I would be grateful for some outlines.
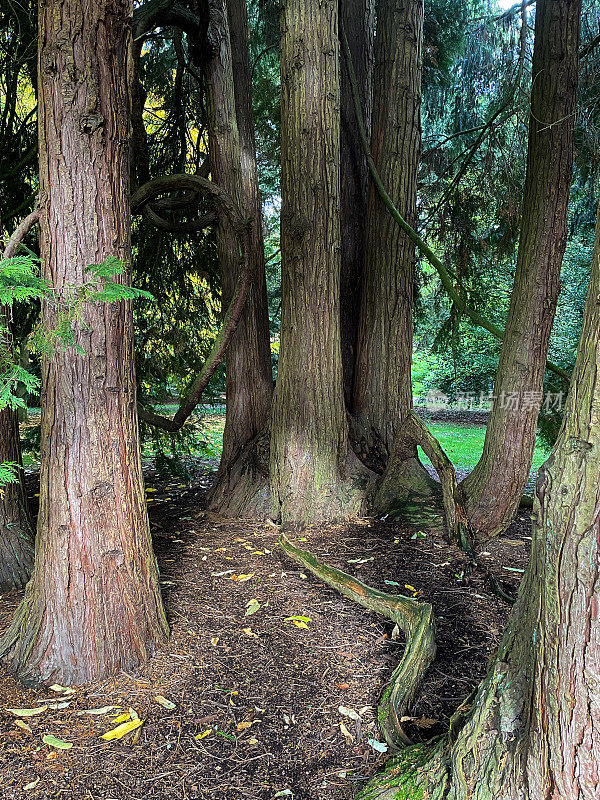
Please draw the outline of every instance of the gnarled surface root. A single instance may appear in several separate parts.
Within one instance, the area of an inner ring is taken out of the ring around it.
[[[435,657],[435,624],[431,605],[404,596],[385,593],[370,587],[353,577],[335,568],[325,565],[316,556],[295,546],[283,535],[279,541],[285,553],[300,563],[328,585],[355,602],[368,609],[384,616],[396,623],[406,636],[406,644],[403,657],[392,675],[389,684],[382,697],[379,708],[379,721],[382,732],[390,747],[395,749],[411,743],[402,726],[402,718],[409,716],[423,675]]]

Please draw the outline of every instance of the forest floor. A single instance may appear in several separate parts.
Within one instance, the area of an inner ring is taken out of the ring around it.
[[[374,720],[377,701],[402,652],[402,640],[393,640],[391,624],[336,594],[287,558],[278,546],[278,530],[272,525],[218,519],[202,510],[208,475],[188,484],[160,481],[147,475],[150,516],[171,632],[170,643],[138,671],[68,693],[27,690],[0,669],[0,798],[63,798],[69,800],[189,799],[216,800],[349,800],[386,759],[368,741],[381,739]],[[432,603],[436,614],[438,656],[427,674],[412,731],[414,738],[444,731],[452,712],[484,675],[488,659],[497,645],[510,608],[492,595],[480,573],[469,574],[468,559],[434,532],[377,520],[359,520],[355,524],[306,530],[295,539],[326,561],[385,591],[410,594]],[[506,590],[515,594],[529,552],[530,522],[524,511],[506,536],[492,544],[483,560]],[[132,711],[144,721],[142,727],[121,740],[105,741],[100,736],[117,725],[116,715]],[[48,701],[67,705],[28,717],[18,718],[6,709],[36,708]],[[19,597],[5,595],[0,601],[0,629],[6,628]],[[62,750],[41,741],[47,733],[73,746]],[[340,712],[340,707],[358,712],[357,722]],[[85,712],[108,706],[118,707],[99,715]],[[166,709],[155,697],[166,698],[174,707]]]

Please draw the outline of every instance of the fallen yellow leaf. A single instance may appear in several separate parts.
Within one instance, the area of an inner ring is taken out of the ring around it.
[[[236,574],[231,575],[231,579],[240,582],[245,582],[249,580],[253,577],[255,573],[251,573],[245,574],[241,573],[243,574],[235,575]]]
[[[138,728],[143,724],[143,720],[139,719],[134,719],[120,725],[104,734],[100,737],[107,741],[116,739],[120,739],[130,732]]]
[[[129,712],[125,712],[121,714],[114,717],[112,721],[115,725],[121,723],[125,722],[131,718],[131,716]]]

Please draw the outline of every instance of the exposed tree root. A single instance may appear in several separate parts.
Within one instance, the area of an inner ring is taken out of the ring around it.
[[[403,728],[402,719],[410,714],[422,677],[435,657],[435,624],[431,605],[402,596],[384,593],[368,586],[357,579],[339,570],[324,564],[315,556],[294,546],[286,537],[282,536],[279,543],[288,555],[301,563],[315,575],[337,591],[366,608],[390,619],[406,634],[406,646],[402,659],[393,674],[380,702],[378,717],[381,729],[390,747],[396,749],[412,743]]]
[[[454,466],[437,440],[414,412],[409,412],[403,426],[396,438],[388,466],[374,498],[373,506],[376,513],[387,513],[393,503],[397,502],[397,486],[400,475],[406,471],[407,460],[405,454],[411,446],[420,446],[432,462],[440,479],[443,507],[447,532],[450,541],[471,555],[473,551],[469,530],[469,526],[456,476]]]

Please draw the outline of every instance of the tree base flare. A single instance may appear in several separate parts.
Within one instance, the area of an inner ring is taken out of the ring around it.
[[[267,430],[247,444],[226,464],[222,463],[207,497],[207,506],[210,511],[226,518],[241,518],[264,519],[269,516],[270,506],[269,477],[269,441],[270,435]]]

